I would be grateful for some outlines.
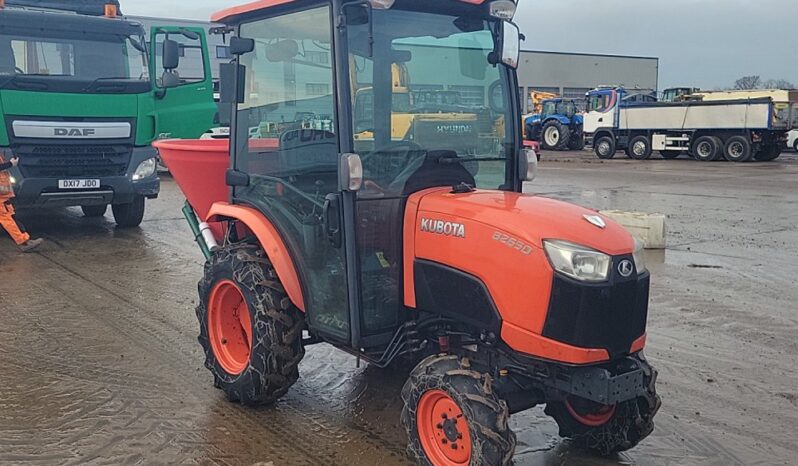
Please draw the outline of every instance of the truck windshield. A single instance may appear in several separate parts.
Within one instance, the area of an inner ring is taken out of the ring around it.
[[[371,23],[350,25],[348,29],[351,87],[355,92],[352,118],[354,147],[363,161],[366,179],[380,188],[379,195],[400,195],[407,184],[403,178],[417,173],[422,166],[451,172],[467,170],[470,176],[465,177],[478,187],[496,189],[506,185],[506,163],[513,146],[508,73],[503,65],[490,65],[488,56],[494,49],[494,35],[487,20],[396,9],[376,10],[371,11]],[[357,99],[367,90],[369,99]],[[407,99],[397,99],[396,95],[406,95]]]
[[[80,32],[79,37],[70,37],[70,34],[56,31],[52,34],[32,34],[31,31],[42,32],[34,29],[21,29],[17,31],[4,27],[0,39],[0,87],[9,89],[49,91],[54,92],[112,92],[117,93],[146,92],[150,87],[149,74],[145,42],[142,36],[133,36],[109,34],[93,34]]]

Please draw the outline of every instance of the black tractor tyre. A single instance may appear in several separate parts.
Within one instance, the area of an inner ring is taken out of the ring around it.
[[[107,204],[103,204],[101,205],[97,205],[81,206],[81,209],[85,217],[93,218],[94,217],[103,217],[107,210]]]
[[[552,150],[567,150],[570,139],[570,129],[558,120],[549,120],[542,127],[540,138],[541,145],[543,149]],[[546,134],[554,134],[555,130],[557,134],[556,141],[550,141]]]
[[[614,138],[610,136],[603,136],[594,141],[594,150],[597,156],[601,159],[612,159],[615,155],[617,150],[616,147],[616,143]]]
[[[539,140],[539,135],[535,125],[531,124],[525,124],[525,134],[526,140],[535,141]]]
[[[754,155],[754,159],[758,161],[771,161],[777,159],[781,155],[782,151],[782,147],[775,145],[768,145],[763,147]]]
[[[579,132],[572,132],[569,142],[568,146],[570,150],[579,151],[583,150],[585,146],[584,137],[580,130]]]
[[[652,153],[651,142],[647,136],[640,135],[633,138],[630,142],[628,150],[628,154],[632,159],[639,160],[645,160],[650,158]]]
[[[669,150],[663,150],[658,152],[660,153],[660,154],[663,159],[668,160],[672,160],[678,158],[682,153],[681,151]]]
[[[706,162],[714,161],[719,159],[723,151],[723,145],[718,138],[711,136],[702,136],[697,138],[692,147],[691,153],[696,160]]]
[[[248,405],[270,404],[282,397],[299,378],[298,366],[305,353],[301,340],[305,322],[301,313],[289,300],[268,258],[262,248],[257,245],[239,243],[226,246],[216,251],[205,265],[203,278],[198,282],[199,300],[196,312],[200,327],[198,339],[206,355],[205,366],[214,375],[214,386],[223,390],[230,401]],[[209,322],[209,299],[217,284],[222,282],[233,283],[240,292],[249,314],[251,326],[251,341],[248,364],[241,372],[234,374],[226,370],[214,352],[209,329],[213,324]]]
[[[112,210],[115,222],[120,228],[130,228],[139,226],[143,219],[145,207],[145,200],[144,196],[136,195],[131,203],[123,204],[116,204],[112,205]]]
[[[418,423],[426,421],[418,415],[427,411],[420,402],[426,396],[442,392],[456,404],[462,414],[454,419],[454,424],[444,425],[451,420],[446,418],[435,426],[426,429],[450,429],[445,433],[452,439],[462,438],[463,434],[470,435],[471,454],[467,461],[470,466],[503,466],[511,464],[516,445],[516,436],[509,426],[509,410],[505,401],[501,400],[493,390],[491,376],[473,369],[467,360],[455,355],[434,355],[423,360],[414,368],[402,390],[404,405],[400,418],[408,437],[408,455],[416,464],[426,466],[438,466],[425,451],[419,429],[426,430]],[[457,449],[456,439],[454,444],[441,438],[441,449],[448,448]],[[466,426],[456,423],[457,418],[465,418]]]
[[[732,136],[727,140],[723,150],[723,156],[727,161],[740,163],[750,161],[753,156],[752,144],[748,138],[743,136]]]
[[[644,373],[647,390],[646,395],[616,405],[614,413],[608,421],[600,425],[589,426],[582,423],[573,416],[564,403],[560,401],[547,403],[545,413],[555,419],[559,428],[559,435],[564,438],[568,438],[574,446],[605,456],[631,449],[652,433],[654,428],[653,419],[661,405],[661,399],[656,393],[655,387],[657,375],[657,371],[652,367],[644,364]]]

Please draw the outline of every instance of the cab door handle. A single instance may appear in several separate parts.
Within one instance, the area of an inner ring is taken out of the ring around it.
[[[324,230],[328,240],[336,248],[340,248],[342,243],[342,237],[340,215],[340,195],[338,194],[331,193],[326,195],[323,210],[322,218]]]

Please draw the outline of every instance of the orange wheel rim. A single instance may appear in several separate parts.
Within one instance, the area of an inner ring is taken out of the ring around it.
[[[245,370],[249,363],[252,341],[252,331],[250,315],[246,302],[238,286],[230,280],[224,280],[216,284],[211,291],[208,303],[208,328],[211,347],[215,357],[221,367],[230,374],[235,375],[239,374]]]
[[[611,420],[615,413],[616,409],[616,405],[601,405],[596,410],[587,413],[579,412],[568,399],[564,402],[566,408],[573,418],[583,425],[591,427],[597,427],[605,424]]]
[[[427,457],[434,466],[442,466],[465,465],[469,464],[472,452],[472,444],[467,421],[457,403],[443,390],[432,390],[423,394],[418,404],[417,415],[417,426],[421,445]]]

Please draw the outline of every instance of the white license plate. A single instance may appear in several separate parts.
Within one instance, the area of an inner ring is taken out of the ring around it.
[[[100,187],[100,179],[74,179],[72,180],[59,180],[59,189],[94,189]]]

